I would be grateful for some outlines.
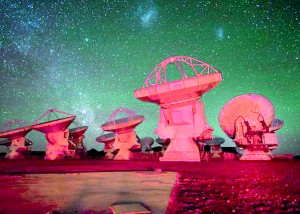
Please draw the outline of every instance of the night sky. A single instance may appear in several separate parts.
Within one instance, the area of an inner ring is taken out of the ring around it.
[[[265,1],[238,0],[208,1],[186,1],[182,0],[164,1],[139,0],[123,1],[112,0],[96,1],[15,1],[0,0],[0,84],[1,90],[0,105],[1,111],[0,120],[1,124],[12,119],[21,119],[32,122],[45,111],[52,108],[77,115],[77,121],[84,125],[88,125],[85,142],[88,149],[102,147],[95,140],[101,133],[100,127],[109,117],[113,110],[120,107],[125,107],[145,116],[145,120],[136,130],[140,137],[150,136],[157,138],[153,132],[157,125],[159,107],[154,104],[144,103],[134,98],[133,91],[142,87],[144,80],[154,67],[167,57],[178,55],[185,55],[194,57],[209,64],[223,73],[223,80],[216,89],[204,95],[203,100],[205,106],[208,123],[215,129],[214,135],[226,139],[224,146],[235,146],[218,125],[218,115],[224,104],[237,95],[248,93],[259,93],[269,98],[275,107],[277,117],[285,121],[285,126],[278,131],[279,143],[276,153],[285,153],[300,154],[300,74],[299,48],[300,44],[300,9],[297,1],[291,0]],[[26,136],[34,142],[33,150],[44,150],[46,141],[41,133],[33,131]]]

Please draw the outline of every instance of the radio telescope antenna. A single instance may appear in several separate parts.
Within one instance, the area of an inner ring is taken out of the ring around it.
[[[130,149],[134,147],[136,147],[140,148],[140,144],[137,143],[136,134],[134,130],[134,128],[144,121],[144,116],[140,115],[138,115],[133,111],[129,109],[125,108],[119,108],[115,110],[114,110],[109,118],[108,122],[105,123],[101,125],[102,130],[115,133],[114,149],[119,149],[119,151],[117,155],[116,155],[114,159],[117,160],[129,160],[130,158],[131,153]],[[116,119],[117,115],[121,113],[124,113],[128,116],[118,119]]]
[[[44,113],[37,119],[32,123],[34,131],[35,130],[44,133],[47,140],[48,141],[46,147],[46,154],[45,159],[53,160],[57,159],[61,159],[68,155],[68,145],[69,131],[68,126],[75,120],[76,116],[77,115],[75,115],[60,111],[61,110],[50,109]],[[53,120],[49,120],[50,118],[49,114],[54,113],[57,117],[56,113],[60,113],[64,115],[67,115],[67,117],[64,117]],[[44,122],[41,122],[47,115],[49,119]]]
[[[85,135],[84,135],[88,128],[88,126],[82,126],[78,121],[74,120],[71,125],[72,127],[72,124],[74,128],[70,128],[69,131],[69,147],[68,147],[70,151],[68,152],[72,152],[75,154],[71,155],[75,158],[80,158],[86,154],[86,150],[83,141],[85,137]]]
[[[21,159],[25,158],[24,154],[30,152],[30,149],[28,143],[26,145],[26,140],[25,135],[32,130],[32,126],[26,121],[19,119],[14,119],[7,122],[1,127],[0,138],[6,138],[9,144],[5,144],[10,148],[8,148],[8,152],[6,156],[6,158],[11,159]]]
[[[204,105],[200,99],[203,95],[216,87],[222,80],[222,73],[208,64],[197,59],[187,56],[173,56],[165,59],[155,67],[146,78],[142,88],[134,91],[134,96],[141,101],[154,103],[160,106],[160,115],[158,127],[155,132],[165,143],[167,139],[172,140],[162,158],[159,159],[162,161],[200,161],[200,154],[196,142],[197,140],[204,141],[212,139],[212,134],[213,129],[207,124],[204,111]],[[172,65],[176,67],[180,77],[178,80],[168,81],[169,69]]]
[[[96,141],[100,143],[104,143],[105,144],[105,148],[104,149],[106,153],[106,156],[104,156],[108,159],[113,159],[114,157],[114,153],[113,155],[114,149],[114,148],[113,144],[115,140],[115,135],[117,135],[113,132],[107,132],[103,131],[100,135],[100,136],[96,138]]]
[[[244,150],[244,153],[240,159],[243,160],[269,160],[271,159],[268,153],[278,146],[277,136],[274,132],[283,126],[283,121],[275,118],[275,111],[272,103],[264,96],[257,94],[244,94],[234,98],[225,104],[220,113],[219,120],[220,125],[223,130],[236,144],[239,148]]]

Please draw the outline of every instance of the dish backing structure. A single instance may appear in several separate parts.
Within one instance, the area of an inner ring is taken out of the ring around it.
[[[277,136],[275,132],[284,125],[283,121],[275,118],[275,111],[272,103],[264,96],[257,94],[244,94],[234,98],[224,105],[219,116],[219,122],[221,127],[228,137],[232,138],[233,140],[240,149],[244,150],[241,160],[271,160],[269,153],[278,146]]]
[[[137,137],[134,128],[144,121],[144,115],[138,115],[133,111],[129,109],[125,108],[119,108],[114,110],[109,118],[108,122],[101,125],[102,130],[111,132],[115,133],[113,146],[115,150],[119,150],[117,154],[114,158],[114,160],[129,160],[131,155],[131,150],[135,148],[140,149],[140,145],[137,141]],[[110,136],[101,136],[98,138],[98,142],[107,142],[108,144]],[[126,113],[127,117],[116,119],[116,118],[119,113]]]
[[[196,141],[204,141],[212,139],[212,134],[213,128],[208,125],[206,119],[204,111],[204,104],[200,99],[203,95],[217,86],[222,80],[222,74],[217,70],[208,64],[197,59],[187,56],[174,56],[165,59],[153,69],[144,82],[142,88],[134,91],[134,96],[141,101],[158,104],[160,108],[159,120],[158,127],[155,131],[159,138],[166,140],[170,139],[170,143],[164,154],[160,159],[162,161],[200,161],[200,156],[198,147]],[[169,81],[171,75],[167,72],[172,65],[179,74],[179,79]]]

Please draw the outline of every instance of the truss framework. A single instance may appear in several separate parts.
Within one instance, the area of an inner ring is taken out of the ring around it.
[[[175,64],[180,74],[181,79],[189,78],[187,74],[182,65],[186,65],[190,67],[194,73],[195,76],[200,76],[215,73],[219,73],[219,71],[208,64],[199,60],[198,59],[187,56],[173,56],[163,60],[162,62],[155,67],[154,68],[145,80],[142,88],[146,88],[154,85],[163,84],[167,82],[167,66],[170,64]]]

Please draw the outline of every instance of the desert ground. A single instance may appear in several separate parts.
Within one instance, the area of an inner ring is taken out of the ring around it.
[[[153,213],[250,213],[295,213],[300,212],[300,160],[278,161],[217,161],[193,163],[175,162],[140,161],[77,160],[46,161],[42,160],[0,160],[0,213],[44,213],[55,210],[65,213],[112,213],[110,206],[116,203],[124,204],[133,203],[141,203]]]

